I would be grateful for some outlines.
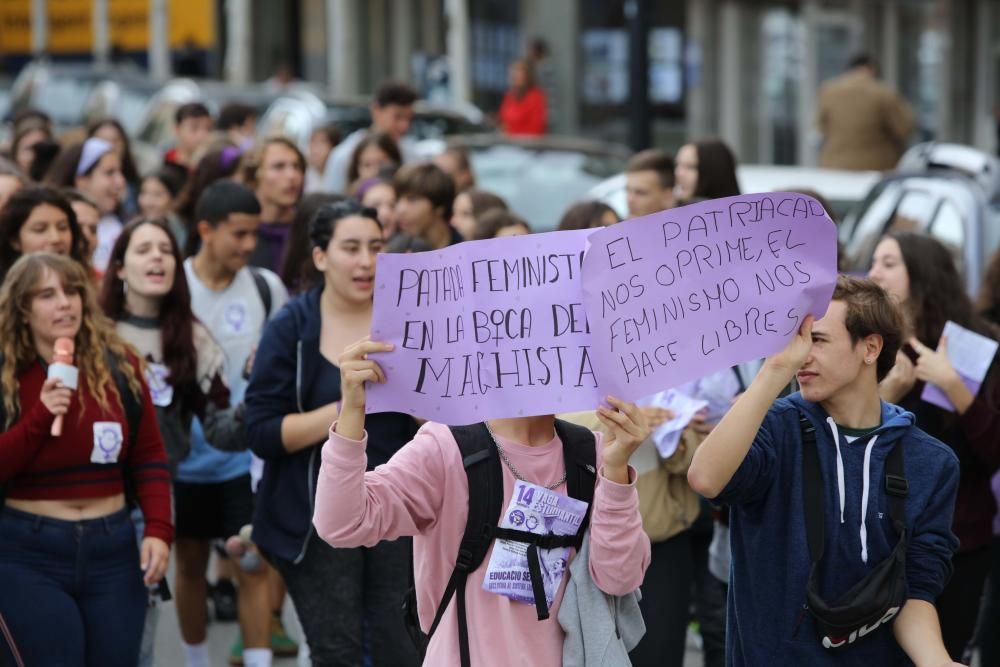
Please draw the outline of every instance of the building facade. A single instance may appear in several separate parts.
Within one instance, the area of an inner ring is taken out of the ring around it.
[[[1000,82],[1000,3],[995,0],[285,0],[218,0],[196,30],[188,27],[187,0],[9,0],[0,12],[0,40],[6,45],[0,67],[11,67],[39,54],[86,57],[88,44],[95,59],[105,59],[126,45],[141,53],[147,44],[153,73],[165,78],[181,52],[202,58],[204,74],[243,83],[267,79],[283,68],[343,95],[368,94],[387,78],[414,82],[426,97],[474,102],[488,114],[496,110],[507,84],[507,68],[537,38],[546,45],[552,132],[624,142],[629,135],[629,16],[638,1],[648,2],[649,94],[653,144],[673,149],[689,138],[719,136],[732,145],[743,163],[815,164],[821,143],[815,125],[816,98],[823,81],[841,72],[850,56],[863,50],[879,60],[882,78],[907,98],[918,116],[919,138],[955,141],[996,152]]]

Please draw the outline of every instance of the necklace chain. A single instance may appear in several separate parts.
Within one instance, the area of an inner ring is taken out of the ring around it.
[[[532,483],[521,475],[514,465],[510,460],[503,449],[488,423],[484,421],[484,424],[497,449],[501,459],[514,477],[518,480]],[[560,480],[544,487],[549,490],[553,490],[566,482],[567,476],[565,472]]]

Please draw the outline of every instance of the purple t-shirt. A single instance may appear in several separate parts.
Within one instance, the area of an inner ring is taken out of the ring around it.
[[[254,252],[251,257],[249,264],[268,269],[280,275],[284,256],[291,230],[291,224],[285,223],[261,223],[258,232],[258,242]]]

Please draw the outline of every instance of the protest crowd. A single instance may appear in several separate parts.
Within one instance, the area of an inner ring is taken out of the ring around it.
[[[325,127],[313,133],[306,155],[292,139],[253,135],[254,110],[237,104],[213,114],[197,100],[176,109],[176,143],[152,172],[138,173],[125,130],[113,117],[94,125],[83,140],[53,152],[22,150],[30,141],[49,148],[53,128],[40,111],[19,114],[10,155],[0,158],[0,490],[0,665],[154,665],[156,628],[175,613],[186,667],[211,665],[206,639],[217,622],[239,623],[229,663],[258,667],[307,651],[312,665],[684,665],[686,645],[695,637],[705,665],[967,665],[1000,666],[1000,599],[997,498],[1000,488],[1000,380],[995,343],[1000,337],[1000,256],[994,259],[978,295],[969,296],[951,254],[939,241],[912,231],[892,232],[877,243],[869,276],[836,275],[833,231],[813,264],[797,262],[788,279],[816,285],[818,267],[829,270],[811,310],[739,311],[740,343],[724,329],[703,346],[704,372],[650,400],[597,393],[593,404],[536,415],[534,397],[506,405],[486,391],[544,392],[554,373],[580,388],[599,362],[566,347],[529,349],[540,325],[513,313],[515,294],[559,280],[588,280],[584,238],[663,222],[671,210],[741,196],[734,153],[718,138],[694,138],[674,153],[654,147],[634,154],[625,171],[628,220],[600,201],[582,201],[565,211],[554,237],[567,245],[535,262],[503,263],[533,230],[499,195],[478,188],[467,154],[452,150],[429,162],[412,159],[406,139],[418,95],[405,83],[384,83],[371,98],[371,126],[342,138]],[[375,266],[411,267],[384,311],[402,323],[408,298],[417,310],[445,309],[474,292],[509,293],[509,314],[465,322],[482,355],[448,368],[420,366],[421,410],[382,410],[401,349],[418,350],[431,333],[407,328],[395,342],[381,335],[375,296],[389,278]],[[736,299],[722,279],[677,311],[618,322],[611,346],[636,353],[626,383],[671,371],[678,359],[667,327]],[[527,62],[519,62],[499,116],[513,134],[545,131],[545,100]],[[747,240],[672,266],[670,283],[743,262],[752,252]],[[450,424],[434,415],[468,386],[491,413]],[[970,338],[989,352],[973,385],[955,370],[950,354]],[[559,336],[591,333],[569,302],[553,312]],[[467,274],[449,270],[448,248],[483,253]],[[787,200],[813,223],[832,227],[819,201]],[[753,358],[753,336],[786,335],[768,354]],[[623,263],[655,251],[634,244],[614,250]],[[783,216],[757,200],[746,221]],[[284,627],[292,606],[304,634],[295,640]],[[627,282],[612,311],[642,295]],[[508,358],[495,350],[505,338],[523,340]],[[500,376],[484,387],[482,366],[494,360]],[[739,362],[710,368],[713,350]],[[790,231],[780,249],[802,259]]]

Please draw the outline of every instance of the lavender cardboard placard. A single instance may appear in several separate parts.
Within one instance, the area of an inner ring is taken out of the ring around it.
[[[396,344],[393,353],[374,355],[386,372],[387,384],[368,386],[367,412],[398,411],[449,424],[465,424],[493,418],[540,415],[596,408],[609,393],[632,401],[781,349],[807,313],[824,315],[836,278],[836,229],[815,199],[793,193],[772,193],[708,201],[628,221],[606,229],[562,232],[463,243],[428,253],[379,256],[371,338]]]
[[[396,344],[394,352],[377,356],[387,375],[386,385],[368,385],[367,412],[398,411],[449,424],[466,424],[494,418],[535,415],[596,408],[600,402],[597,377],[589,356],[590,337],[584,312],[580,273],[589,230],[551,233],[462,243],[440,251],[401,255],[385,254],[378,256],[372,338]]]
[[[766,193],[716,199],[627,221],[592,233],[583,271],[584,299],[593,335],[591,354],[603,391],[633,401],[749,359],[765,357],[783,349],[808,312],[819,318],[825,314],[836,282],[836,227],[816,200],[796,193]]]

